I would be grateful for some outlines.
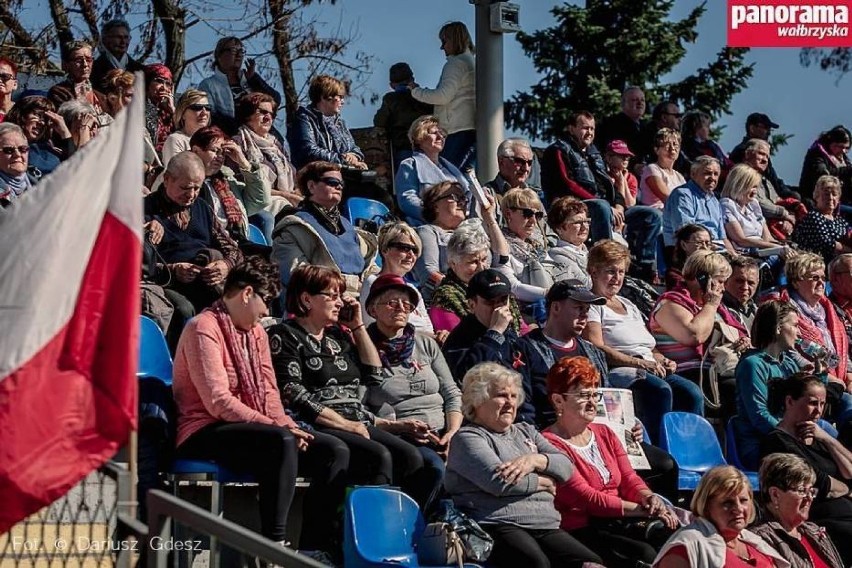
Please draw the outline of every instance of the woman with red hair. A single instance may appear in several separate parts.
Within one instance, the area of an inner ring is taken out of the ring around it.
[[[612,568],[637,566],[637,561],[652,563],[658,550],[678,524],[676,516],[660,497],[653,493],[630,465],[624,446],[615,433],[606,425],[593,423],[602,394],[600,390],[600,376],[595,366],[586,357],[563,357],[551,368],[547,377],[548,394],[557,416],[556,422],[542,433],[546,438],[573,461],[575,470],[571,478],[557,488],[555,505],[562,517],[561,528],[569,532],[603,558],[606,565]],[[656,525],[661,530],[651,531],[633,522],[650,518],[662,521],[663,526]]]

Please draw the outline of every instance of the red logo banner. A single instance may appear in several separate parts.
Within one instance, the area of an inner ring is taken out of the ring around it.
[[[852,30],[850,24],[850,0],[727,0],[727,17],[728,21],[727,42],[728,47],[792,47],[796,48],[809,47],[852,47]]]

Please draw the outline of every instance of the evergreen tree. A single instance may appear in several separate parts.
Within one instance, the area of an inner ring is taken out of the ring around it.
[[[627,86],[636,85],[645,89],[649,110],[658,100],[669,99],[677,101],[684,110],[704,110],[715,119],[729,111],[729,105],[734,95],[745,87],[752,74],[753,64],[745,64],[744,59],[747,49],[722,48],[712,62],[679,82],[663,84],[660,79],[671,71],[686,54],[686,44],[694,43],[697,38],[696,26],[705,9],[703,3],[691,11],[687,17],[677,22],[668,19],[675,0],[587,0],[585,7],[566,5],[555,7],[552,11],[556,25],[531,34],[519,33],[517,37],[526,54],[532,58],[535,68],[543,78],[527,92],[517,92],[506,104],[507,125],[533,137],[548,139],[562,133],[569,113],[579,110],[589,110],[601,117],[620,111],[620,95]]]

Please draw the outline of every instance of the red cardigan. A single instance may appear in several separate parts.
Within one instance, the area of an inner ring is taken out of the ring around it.
[[[622,500],[639,503],[643,500],[642,491],[650,491],[645,483],[630,465],[625,449],[612,430],[603,424],[592,423],[588,426],[593,432],[603,459],[611,474],[609,482],[605,484],[598,470],[582,458],[573,447],[548,430],[543,431],[544,437],[573,461],[574,473],[568,481],[558,487],[554,505],[562,515],[561,529],[568,531],[589,525],[589,517],[624,517]]]

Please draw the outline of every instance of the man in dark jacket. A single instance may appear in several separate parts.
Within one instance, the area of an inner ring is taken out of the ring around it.
[[[600,146],[604,147],[610,142],[617,139],[625,142],[633,153],[641,159],[639,154],[641,150],[643,131],[645,124],[644,117],[646,109],[646,102],[643,90],[637,86],[629,86],[623,91],[621,99],[621,112],[606,118],[601,126],[599,141]]]
[[[401,161],[413,154],[412,145],[408,137],[408,132],[411,125],[420,116],[433,114],[433,106],[416,100],[412,97],[409,85],[415,84],[414,74],[409,65],[403,61],[391,66],[389,72],[390,86],[392,90],[383,96],[382,103],[374,117],[374,126],[383,128],[391,145],[394,169],[395,172]]]
[[[511,291],[511,285],[507,277],[497,269],[486,269],[476,274],[468,283],[467,296],[471,313],[465,316],[448,337],[443,347],[443,353],[456,381],[461,384],[464,376],[469,369],[481,362],[496,362],[511,368],[513,361],[512,346],[519,338],[511,326],[512,318],[509,302]]]
[[[91,74],[91,81],[96,90],[100,90],[102,80],[108,72],[114,69],[122,69],[129,72],[144,71],[144,65],[130,57],[128,50],[131,37],[129,24],[126,20],[114,19],[103,24],[101,31],[101,39],[100,54],[94,61]]]

